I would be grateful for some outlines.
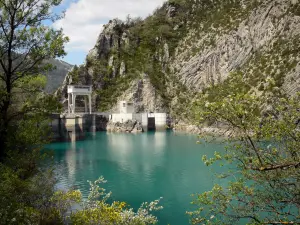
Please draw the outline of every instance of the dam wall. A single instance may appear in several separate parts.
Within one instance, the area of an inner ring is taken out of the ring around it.
[[[116,113],[118,114],[113,114],[108,118],[114,123],[123,123],[129,120],[135,120],[141,123],[142,127],[144,131],[153,130],[166,130],[167,124],[167,114],[165,113]]]
[[[105,130],[108,120],[108,116],[104,115],[96,114],[68,115],[52,114],[51,122],[50,125],[53,136],[53,141],[70,141],[72,142],[84,139],[86,132],[94,132],[101,131]]]
[[[58,114],[52,114],[51,121],[49,125],[51,128],[53,136],[53,141],[68,141],[72,142],[84,139],[87,132],[107,131],[107,125],[109,122],[118,123],[125,123],[128,121],[135,121],[139,122],[142,126],[143,131],[154,130],[161,131],[166,130],[167,124],[167,113],[119,113],[115,114],[101,113],[88,114],[82,113],[84,114],[68,114],[64,115]]]

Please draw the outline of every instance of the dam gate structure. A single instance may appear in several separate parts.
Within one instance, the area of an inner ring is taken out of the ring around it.
[[[84,139],[87,132],[94,133],[98,131],[104,131],[108,122],[108,114],[103,114],[94,113],[92,114],[69,114],[65,115],[57,114],[52,114],[50,125],[53,135],[53,141],[68,141],[72,142]]]
[[[85,110],[84,109],[85,113],[93,114],[92,113],[92,105],[91,100],[92,90],[92,86],[82,85],[68,85],[68,92],[67,90],[68,96],[68,114],[75,114],[76,112],[76,97],[79,96],[84,96]]]

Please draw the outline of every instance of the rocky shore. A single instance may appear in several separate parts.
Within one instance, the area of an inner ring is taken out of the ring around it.
[[[224,126],[216,126],[204,127],[200,127],[196,125],[193,125],[181,123],[179,124],[174,124],[170,127],[173,127],[173,131],[176,132],[191,134],[206,135],[212,136],[229,137],[235,137],[237,136],[234,131],[230,130]],[[124,133],[140,133],[144,132],[141,123],[135,120],[129,120],[123,123],[118,122],[114,123],[115,122],[110,121],[105,124],[105,129],[107,132]]]
[[[141,123],[135,120],[129,120],[123,123],[118,122],[114,123],[115,122],[109,121],[107,124],[107,129],[106,127],[107,132],[127,133],[139,133],[143,132],[143,129]]]
[[[175,126],[174,124],[173,131],[175,132],[179,132],[191,134],[206,135],[214,136],[227,137],[235,137],[237,136],[235,132],[231,130],[227,130],[229,129],[225,127],[201,127],[194,125],[180,124],[176,124]]]

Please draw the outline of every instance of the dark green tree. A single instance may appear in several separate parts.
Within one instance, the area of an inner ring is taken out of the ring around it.
[[[51,69],[51,65],[44,63],[47,59],[65,56],[64,45],[69,39],[63,35],[62,30],[55,30],[45,24],[52,22],[60,18],[60,16],[53,13],[52,8],[60,4],[61,0],[0,0],[0,85],[1,89],[0,98],[0,158],[3,159],[9,146],[8,138],[11,134],[11,130],[16,131],[17,121],[35,113],[44,113],[48,111],[47,106],[51,97],[39,95],[38,100],[33,98],[32,93],[39,93],[41,85],[31,85],[41,79],[41,74],[47,70]],[[50,109],[53,109],[53,104],[50,104]],[[47,103],[46,105],[40,103]]]

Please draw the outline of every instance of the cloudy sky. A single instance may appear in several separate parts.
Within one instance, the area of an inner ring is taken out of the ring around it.
[[[154,9],[161,5],[166,0],[63,0],[62,4],[54,10],[58,12],[65,11],[65,17],[61,20],[57,21],[52,25],[56,28],[63,28],[64,32],[70,39],[70,41],[66,47],[68,54],[63,60],[64,60],[72,64],[82,64],[88,51],[95,45],[96,40],[102,29],[103,25],[107,23],[111,19],[116,18],[125,19],[128,14],[132,17],[145,17],[152,13]]]

